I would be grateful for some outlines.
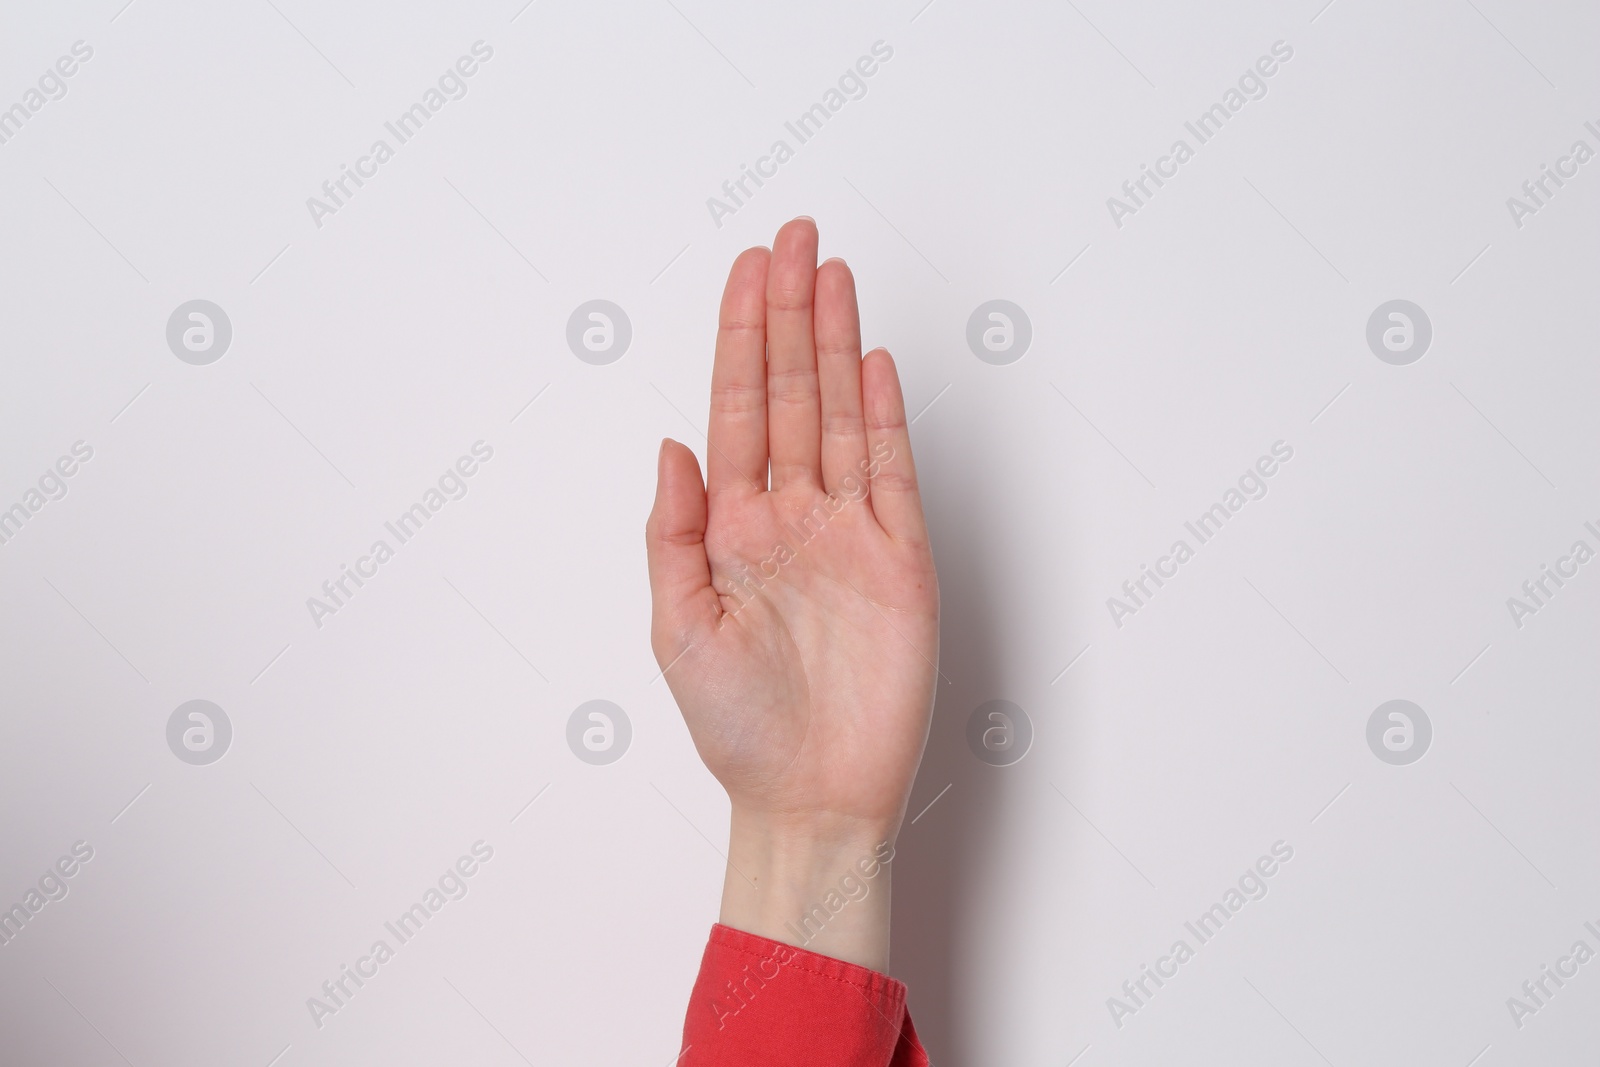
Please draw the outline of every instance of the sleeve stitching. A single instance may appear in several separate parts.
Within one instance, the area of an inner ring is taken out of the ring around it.
[[[903,996],[895,988],[876,988],[879,984],[876,979],[860,982],[830,974],[806,965],[798,960],[784,963],[773,953],[763,954],[741,946],[723,943],[719,947],[758,960],[774,960],[782,968],[793,968],[836,983],[856,988],[865,993],[873,993],[886,997],[895,1007],[904,1010]],[[898,980],[883,975],[883,981],[898,984]],[[765,983],[776,979],[770,979],[758,975]]]

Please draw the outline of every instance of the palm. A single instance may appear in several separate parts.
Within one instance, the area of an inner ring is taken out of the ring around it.
[[[681,445],[664,443],[657,502],[650,529],[655,649],[703,759],[739,804],[779,814],[831,814],[882,821],[899,819],[925,739],[937,660],[937,585],[921,513],[898,383],[887,352],[861,359],[853,283],[842,262],[815,267],[815,229],[802,220],[781,231],[772,254],[751,249],[734,266],[725,296],[714,372],[707,489],[702,489],[694,455]]]

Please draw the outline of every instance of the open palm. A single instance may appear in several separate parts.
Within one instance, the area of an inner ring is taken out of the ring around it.
[[[818,233],[810,219],[798,219],[781,228],[772,249],[750,248],[734,262],[723,296],[715,354],[705,483],[694,453],[674,440],[662,442],[656,500],[647,528],[653,606],[652,646],[703,759],[738,808],[777,818],[844,820],[892,833],[899,823],[928,732],[938,657],[938,596],[895,363],[881,348],[862,357],[854,279],[842,260],[816,264]]]

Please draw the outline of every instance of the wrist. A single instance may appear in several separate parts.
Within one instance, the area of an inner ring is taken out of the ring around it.
[[[729,854],[720,919],[724,925],[880,971],[888,969],[890,872],[896,826],[893,821],[827,816],[780,816],[734,808],[731,824]]]

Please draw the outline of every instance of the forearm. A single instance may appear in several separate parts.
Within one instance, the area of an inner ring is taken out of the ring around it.
[[[781,818],[734,809],[731,823],[729,853],[720,918],[721,924],[886,973],[889,961],[891,863],[896,824],[838,818]]]

